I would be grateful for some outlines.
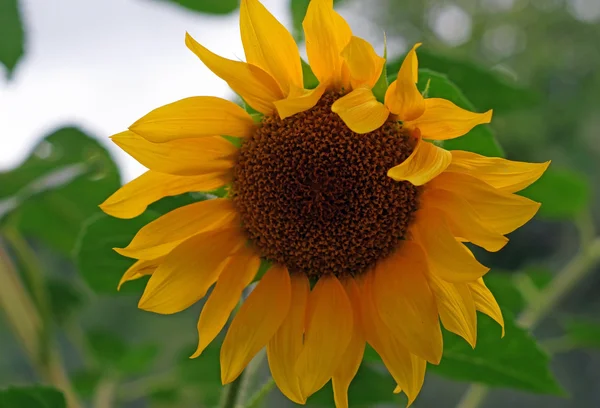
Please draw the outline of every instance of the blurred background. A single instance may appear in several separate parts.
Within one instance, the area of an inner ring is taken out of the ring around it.
[[[32,330],[42,330],[55,346],[37,356],[37,344],[28,344],[26,329],[15,329],[10,312],[0,318],[0,389],[11,384],[27,384],[58,376],[36,372],[30,357],[48,362],[49,371],[66,369],[65,380],[87,407],[216,407],[219,399],[218,348],[195,360],[187,360],[196,343],[195,323],[201,305],[171,317],[152,315],[135,308],[144,283],[133,282],[116,293],[117,280],[130,264],[109,249],[124,244],[153,214],[126,221],[105,219],[96,207],[121,184],[139,176],[145,169],[110,143],[108,137],[123,130],[153,108],[192,95],[212,95],[234,99],[233,92],[186,49],[183,40],[186,31],[210,49],[230,59],[243,59],[237,0],[0,0],[0,256],[18,279],[1,278],[3,308],[14,301],[36,310],[27,320]],[[421,67],[446,74],[480,112],[494,108],[493,132],[508,159],[538,162],[552,160],[552,172],[529,191],[531,198],[544,196],[542,210],[534,221],[510,236],[511,242],[499,254],[480,254],[493,269],[490,286],[497,286],[502,309],[516,314],[576,255],[593,235],[599,219],[600,147],[600,0],[338,0],[336,6],[358,36],[368,39],[382,55],[385,32],[391,73],[403,55],[416,41],[425,43],[418,51]],[[509,384],[502,380],[480,407],[600,407],[600,326],[591,321],[600,322],[600,273],[592,269],[548,315],[541,318],[534,334],[552,357],[551,370],[564,392],[562,396],[503,389]],[[444,370],[430,373],[415,407],[455,407],[468,386],[469,374],[448,379]],[[391,380],[375,370],[354,392],[356,406],[395,406],[401,402],[391,395]],[[308,0],[263,0],[264,4],[294,35],[303,49],[301,23]],[[155,204],[152,209],[157,215],[191,199],[187,196]],[[270,407],[293,406],[274,390],[264,401]],[[21,286],[34,300],[8,298]],[[496,363],[510,371],[511,359],[499,359]],[[308,402],[328,407],[327,397]],[[62,355],[60,365],[53,365],[56,355]],[[378,396],[383,383],[386,393]]]

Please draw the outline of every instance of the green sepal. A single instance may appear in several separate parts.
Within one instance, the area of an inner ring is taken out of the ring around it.
[[[380,76],[375,84],[372,89],[372,93],[379,102],[384,103],[386,93],[389,85],[387,75],[387,40],[384,34],[384,54],[383,58],[384,58],[386,62],[382,68],[382,71]]]

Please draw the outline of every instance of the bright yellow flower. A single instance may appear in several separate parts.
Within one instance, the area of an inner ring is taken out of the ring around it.
[[[124,274],[122,282],[151,275],[138,307],[161,314],[177,313],[203,298],[214,284],[198,321],[199,343],[197,357],[225,326],[243,291],[254,279],[262,257],[273,263],[242,305],[230,325],[221,348],[221,375],[224,385],[236,379],[255,354],[265,346],[272,375],[281,391],[294,402],[301,403],[332,379],[336,406],[347,407],[347,388],[358,370],[367,341],[378,353],[399,387],[412,403],[421,389],[427,363],[439,364],[443,351],[440,323],[475,347],[477,309],[503,325],[502,312],[481,278],[489,269],[479,263],[463,243],[468,242],[495,252],[508,242],[505,236],[531,219],[540,205],[514,193],[537,180],[548,166],[485,157],[465,151],[446,151],[433,142],[462,136],[477,125],[491,121],[491,112],[471,113],[444,99],[424,98],[416,87],[418,71],[416,44],[407,56],[381,104],[371,92],[386,64],[366,41],[354,36],[345,20],[333,10],[332,0],[312,0],[303,24],[309,62],[320,84],[313,90],[304,89],[300,55],[291,34],[256,0],[241,0],[240,28],[247,62],[229,60],[214,54],[187,35],[185,44],[255,110],[265,115],[259,123],[233,102],[206,96],[192,97],[155,109],[112,140],[150,170],[120,189],[101,205],[106,214],[131,219],[162,197],[231,186],[228,197],[199,202],[176,209],[142,228],[121,254],[139,260]],[[240,150],[222,135],[241,138]]]

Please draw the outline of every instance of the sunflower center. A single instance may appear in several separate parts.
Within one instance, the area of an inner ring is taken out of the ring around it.
[[[393,251],[404,237],[418,204],[418,189],[408,182],[397,182],[387,176],[388,169],[403,162],[413,150],[411,139],[397,122],[386,122],[381,128],[366,134],[358,134],[351,131],[337,115],[331,111],[331,105],[341,95],[334,93],[324,95],[314,108],[282,120],[275,115],[264,119],[262,125],[242,145],[234,171],[233,201],[241,217],[242,226],[248,237],[263,257],[286,266],[292,272],[301,272],[313,278],[332,273],[339,277],[359,274]]]

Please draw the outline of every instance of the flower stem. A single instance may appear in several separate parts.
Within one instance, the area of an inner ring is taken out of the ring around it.
[[[577,284],[590,273],[594,270],[594,266],[600,259],[600,237],[593,238],[593,232],[589,230],[589,223],[580,223],[581,249],[559,273],[548,286],[540,291],[534,302],[530,302],[526,308],[517,319],[517,323],[522,327],[529,330],[534,329]],[[480,384],[472,384],[467,390],[457,405],[457,408],[479,408],[489,393],[489,388]]]
[[[223,393],[221,399],[220,408],[236,408],[242,386],[242,382],[247,374],[248,373],[242,372],[239,377],[230,384],[224,388]]]
[[[260,389],[253,394],[246,405],[246,408],[258,408],[260,404],[269,393],[275,386],[275,380],[271,377],[264,383]]]
[[[62,363],[60,355],[50,342],[45,343],[48,339],[42,333],[43,322],[38,311],[30,295],[24,287],[14,266],[6,251],[0,241],[0,309],[4,312],[13,331],[20,340],[23,348],[31,363],[43,380],[49,382],[61,390],[64,394],[69,408],[79,408],[81,405],[75,393]]]

